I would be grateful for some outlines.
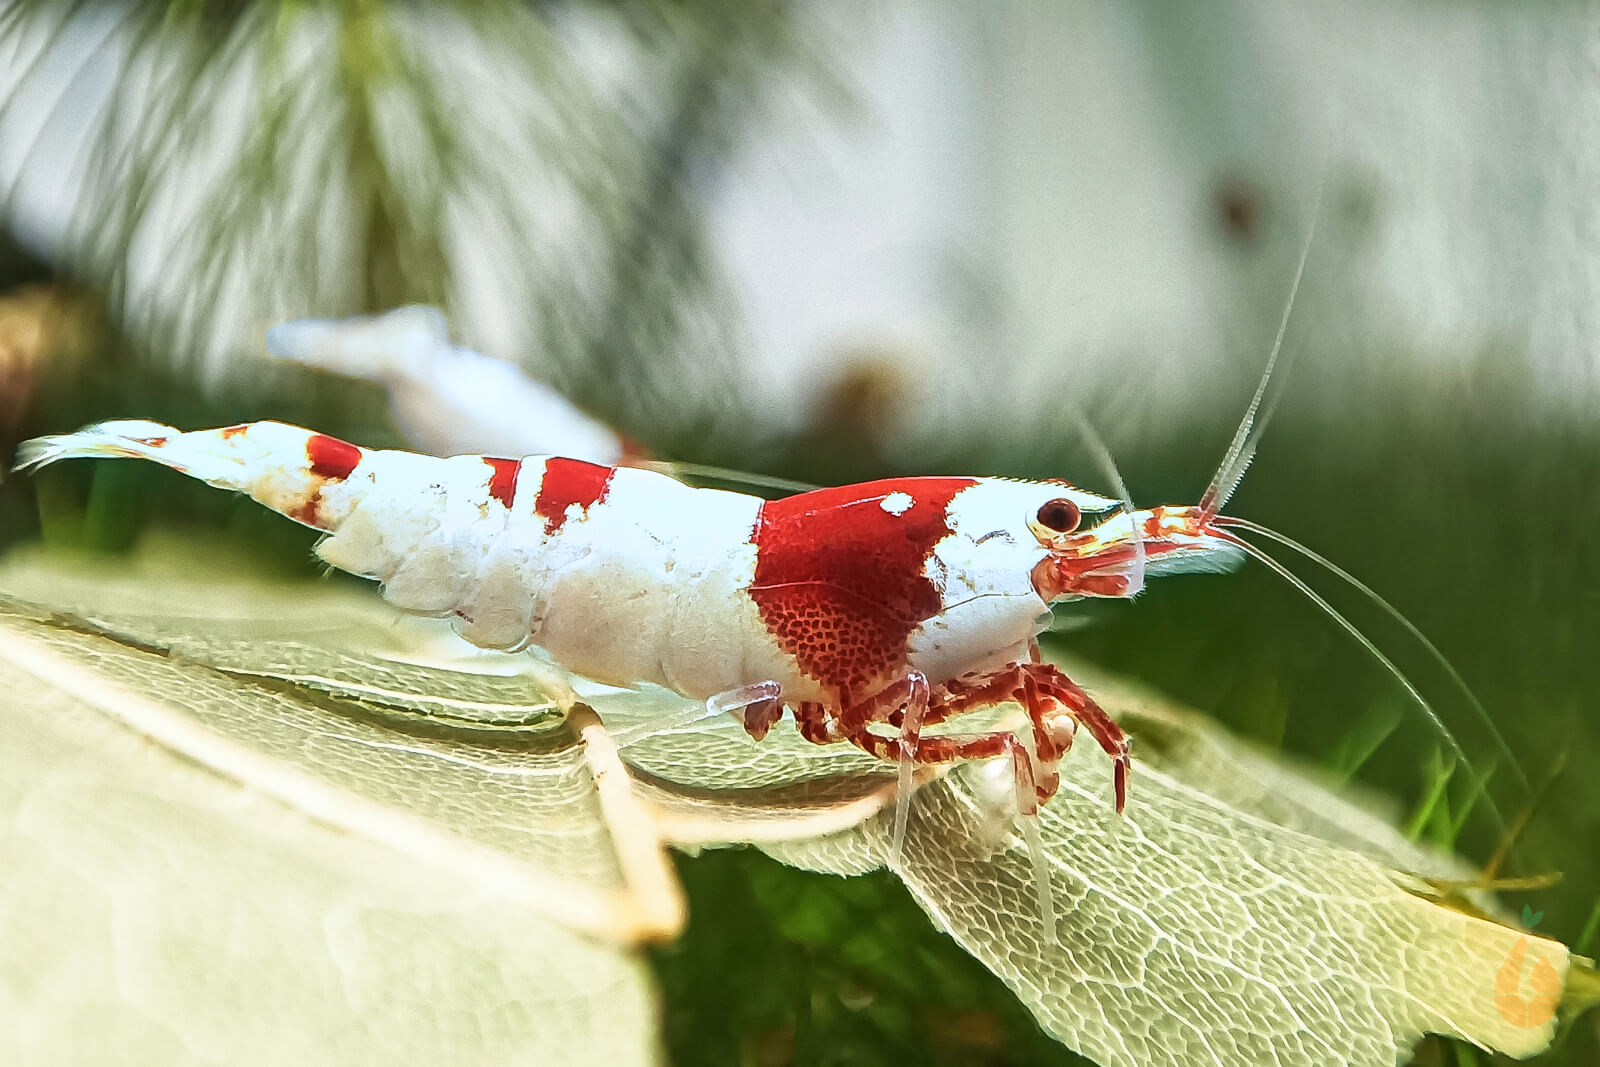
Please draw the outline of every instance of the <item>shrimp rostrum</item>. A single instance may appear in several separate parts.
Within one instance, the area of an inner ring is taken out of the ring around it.
[[[332,566],[381,582],[385,599],[407,613],[453,617],[460,635],[478,646],[510,650],[537,644],[567,671],[607,684],[655,684],[734,715],[758,740],[789,710],[803,737],[817,743],[845,742],[884,758],[929,764],[1006,755],[1015,766],[1022,810],[1030,813],[1057,791],[1059,762],[1081,724],[1115,762],[1115,807],[1126,803],[1129,739],[1084,690],[1039,656],[1036,637],[1050,622],[1050,604],[1079,597],[1125,597],[1137,591],[1131,560],[1210,566],[1236,561],[1239,548],[1197,508],[1161,508],[1129,514],[1117,502],[1059,481],[907,476],[771,499],[686,485],[657,471],[554,458],[435,457],[361,447],[288,424],[263,422],[185,433],[156,423],[121,421],[25,443],[18,466],[39,466],[74,456],[152,459],[212,485],[234,490],[325,534],[315,552]],[[921,734],[924,726],[1014,699],[1032,724],[1031,744],[1009,731]]]

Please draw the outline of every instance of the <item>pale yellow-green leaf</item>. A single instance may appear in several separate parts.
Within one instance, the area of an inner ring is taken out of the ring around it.
[[[1171,774],[1148,759],[1139,763],[1125,817],[1111,811],[1108,763],[1094,751],[1075,751],[1067,761],[1061,792],[1039,817],[1057,914],[1053,931],[1041,928],[1026,845],[1016,832],[991,852],[994,786],[988,768],[965,766],[916,796],[900,875],[931,917],[1014,989],[1050,1033],[1106,1065],[1393,1064],[1426,1032],[1450,1034],[1520,1057],[1545,1048],[1554,1032],[1549,1013],[1535,1007],[1533,1026],[1511,1021],[1516,1002],[1496,994],[1495,982],[1524,934],[1414,896],[1410,876],[1370,857],[1373,850],[1407,851],[1376,831],[1366,855],[1255,814],[1265,795],[1237,807],[1208,795],[1207,785],[1234,792],[1257,756],[1210,730],[1146,703],[1144,717],[1161,716],[1168,741],[1207,746],[1207,759],[1172,758]],[[771,855],[808,868],[849,875],[883,864],[890,820],[881,816],[827,839],[762,845]],[[1323,806],[1316,820],[1295,805],[1291,818],[1335,823],[1362,812],[1284,768],[1261,782]],[[1513,988],[1525,998],[1538,960],[1563,979],[1569,963],[1564,946],[1531,936]],[[1104,694],[1114,711],[1121,693]]]
[[[201,639],[177,657],[135,647],[9,601],[0,626],[0,842],[0,1063],[650,1063],[658,1057],[653,989],[631,941],[640,922],[583,751],[566,730],[514,731],[488,742],[479,731],[432,728],[410,708],[355,704],[300,685],[223,673],[195,662]]]
[[[1474,872],[1457,858],[1427,848],[1407,838],[1395,825],[1396,807],[1351,785],[1337,785],[1319,768],[1297,765],[1283,753],[1262,751],[1232,736],[1207,717],[1178,707],[1146,688],[1077,662],[1065,665],[1081,683],[1092,688],[1098,698],[1136,738],[1139,765],[1155,767],[1232,808],[1364,854],[1406,872],[1448,879],[1472,879]]]
[[[1498,1010],[1495,985],[1522,934],[1415,896],[1413,872],[1455,875],[1461,866],[1410,845],[1365,804],[1352,804],[1318,781],[1141,692],[1096,679],[1103,701],[1136,732],[1137,773],[1126,817],[1112,814],[1107,761],[1088,743],[1069,755],[1062,792],[1040,819],[1058,916],[1053,931],[1041,930],[1028,854],[1006,820],[993,765],[927,775],[915,801],[901,875],[935,921],[1008,983],[1062,1042],[1105,1064],[1392,1063],[1424,1032],[1449,1033],[1521,1056],[1546,1046],[1552,1029],[1537,1009],[1533,1026],[1512,1021],[1539,959],[1559,978],[1569,965],[1562,946],[1533,937]],[[610,818],[589,774],[607,742],[591,723],[588,765],[573,747],[573,729],[552,719],[570,699],[525,657],[480,658],[422,628],[396,627],[372,599],[335,590],[280,589],[190,572],[112,578],[35,559],[0,567],[0,589],[16,589],[73,617],[67,630],[18,619],[30,639],[85,643],[99,630],[182,657],[176,660],[111,643],[86,659],[96,676],[130,688],[150,684],[152,659],[179,673],[153,687],[165,706],[242,750],[290,767],[420,832],[405,857],[430,859],[441,846],[466,847],[489,868],[508,860],[560,881],[561,892],[529,909],[569,929],[628,928],[615,894],[650,843],[631,820]],[[622,742],[634,778],[630,794],[655,811],[658,831],[686,846],[752,843],[795,865],[849,875],[884,864],[894,772],[843,746],[811,747],[782,724],[759,745],[726,719],[692,719],[693,708],[665,693],[581,690]],[[219,714],[233,691],[249,691],[253,715]],[[502,868],[494,875],[509,893],[522,883]],[[608,836],[607,825],[626,828],[622,844]]]

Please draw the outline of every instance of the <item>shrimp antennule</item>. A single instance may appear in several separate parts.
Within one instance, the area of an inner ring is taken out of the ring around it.
[[[1136,596],[1144,587],[1146,576],[1146,553],[1143,534],[1130,493],[1109,449],[1082,410],[1074,407],[1072,411],[1078,432],[1093,458],[1102,468],[1122,504],[1130,526],[1130,539],[1133,553],[1127,578],[1126,597]]]
[[[1276,375],[1286,333],[1314,239],[1324,185],[1319,181],[1312,208],[1310,221],[1267,363],[1233,438],[1211,482],[1200,498],[1198,506],[1205,518],[1215,516],[1235,492],[1254,457],[1258,443],[1276,407],[1293,353],[1283,361],[1284,374]],[[1269,389],[1274,390],[1269,400]]]

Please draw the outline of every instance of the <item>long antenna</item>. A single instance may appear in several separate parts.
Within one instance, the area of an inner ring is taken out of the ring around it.
[[[1424,713],[1454,756],[1471,776],[1477,773],[1462,747],[1436,710],[1404,672],[1344,615],[1306,583],[1260,547],[1223,530],[1216,530],[1216,536],[1234,545],[1265,566],[1307,598],[1334,621],[1397,680],[1414,702]],[[1504,825],[1503,817],[1491,799],[1486,794],[1484,801],[1498,824]]]
[[[1255,522],[1228,516],[1219,516],[1215,521],[1216,525],[1243,529],[1274,541],[1296,552],[1325,569],[1355,589],[1395,621],[1422,646],[1463,695],[1491,736],[1524,791],[1532,789],[1530,783],[1512,751],[1487,710],[1455,667],[1431,639],[1394,606],[1360,579],[1327,558],[1287,536]]]
[[[1262,407],[1283,349],[1283,343],[1316,231],[1325,182],[1323,177],[1318,181],[1309,222],[1285,305],[1268,360],[1253,396],[1213,479],[1199,500],[1199,509],[1208,518],[1217,514],[1237,489],[1254,456],[1258,442],[1276,405],[1275,398],[1262,413]],[[1285,377],[1291,360],[1285,360]]]

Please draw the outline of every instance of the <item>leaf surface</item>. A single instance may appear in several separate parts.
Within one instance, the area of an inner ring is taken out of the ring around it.
[[[627,944],[649,925],[633,886],[651,835],[614,811],[618,782],[595,774],[608,735],[574,731],[586,715],[527,657],[479,658],[425,627],[396,629],[377,600],[337,588],[283,588],[158,574],[119,578],[28,558],[0,569],[0,588],[18,591],[0,632],[0,678],[24,696],[6,715],[5,893],[19,925],[6,966],[37,977],[3,986],[6,1017],[47,1020],[19,1031],[19,1050],[59,1046],[70,1008],[105,1003],[120,1039],[153,1049],[198,1048],[193,1063],[334,1047],[348,1026],[365,1035],[372,989],[386,989],[394,1002],[372,1015],[374,1049],[421,1048],[465,1027],[484,1041],[477,1063],[509,1058],[531,1036],[577,1061],[643,1062],[653,1054],[651,990]],[[1005,809],[1003,766],[971,765],[923,776],[899,873],[929,916],[1012,988],[1053,1035],[1103,1064],[1393,1064],[1425,1031],[1452,1034],[1519,1056],[1546,1047],[1554,1030],[1541,1000],[1568,972],[1565,948],[1422,898],[1414,872],[1453,877],[1461,865],[1411,846],[1366,804],[1349,802],[1309,775],[1135,689],[1095,679],[1099,697],[1140,739],[1128,815],[1113,815],[1108,762],[1087,744],[1065,761],[1063,789],[1039,820],[1057,914],[1053,930],[1041,929],[1029,856]],[[753,843],[796,867],[852,875],[883,866],[893,803],[894,771],[845,746],[812,747],[782,724],[758,745],[728,720],[702,718],[670,693],[582,690],[617,739],[654,830],[686,847]],[[250,1028],[284,1029],[275,1007],[236,1029],[214,1022],[244,1010],[244,992],[312,1020],[285,1046]],[[352,915],[384,914],[386,947],[341,941]],[[38,931],[73,932],[53,965]],[[302,960],[308,990],[279,992]],[[198,1037],[177,1005],[193,1004]]]
[[[580,747],[544,731],[512,731],[510,742],[472,744],[469,734],[399,728],[418,716],[392,718],[314,688],[222,673],[191,658],[205,650],[203,630],[179,657],[130,645],[10,601],[0,617],[0,682],[12,698],[0,705],[0,858],[0,1059],[6,1062],[257,1063],[651,1063],[657,1059],[656,1006],[646,967],[631,947],[603,935],[625,926],[623,871]]]
[[[1372,816],[1281,766],[1261,784],[1290,790],[1251,798],[1241,784],[1258,755],[1175,712],[1158,713],[1175,759],[1140,759],[1124,818],[1111,811],[1109,763],[1093,751],[1077,751],[1065,762],[1061,793],[1041,813],[1040,825],[1057,915],[1053,930],[1041,928],[1026,843],[1013,831],[991,847],[997,799],[994,767],[964,766],[916,796],[900,875],[930,917],[1002,978],[1063,1043],[1107,1065],[1393,1064],[1426,1032],[1449,1034],[1520,1057],[1546,1048],[1555,1030],[1549,988],[1560,989],[1569,965],[1565,947],[1423,899],[1416,879],[1372,856],[1424,859],[1414,848],[1361,822]],[[823,840],[764,844],[770,855],[810,869],[849,875],[883,865],[891,818],[883,815]],[[1135,699],[1143,709],[1127,716],[1134,727],[1158,715],[1149,697],[1113,690],[1099,694],[1114,715]],[[1332,837],[1354,837],[1362,851],[1306,832],[1333,826]],[[1509,987],[1495,986],[1518,951],[1525,953]],[[1253,808],[1273,810],[1300,828],[1275,823]],[[1241,806],[1219,800],[1211,792],[1231,793]]]

